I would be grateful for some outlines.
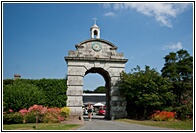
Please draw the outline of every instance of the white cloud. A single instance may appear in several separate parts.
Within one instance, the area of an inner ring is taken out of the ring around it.
[[[109,3],[104,3],[103,6],[105,8],[110,8],[111,4]]]
[[[142,15],[150,16],[154,17],[158,23],[159,22],[162,25],[169,27],[172,27],[172,23],[170,21],[171,17],[175,17],[186,9],[191,4],[187,3],[117,3],[113,4],[113,6],[110,4],[107,5],[108,9],[109,7],[113,7],[113,9],[117,11],[118,10],[122,10],[133,9],[140,13],[144,14]]]
[[[115,3],[113,7],[114,9],[115,10],[120,10],[125,8],[125,4],[121,3],[116,3],[116,5]]]
[[[164,50],[168,49],[175,50],[179,50],[183,48],[183,47],[181,42],[177,42],[176,44],[172,44],[163,46],[162,49]]]
[[[115,16],[115,13],[111,12],[108,12],[103,15],[105,16]]]

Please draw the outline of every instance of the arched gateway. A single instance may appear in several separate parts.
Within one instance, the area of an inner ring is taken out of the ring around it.
[[[100,39],[100,29],[95,23],[90,29],[91,39],[86,40],[76,45],[76,51],[69,51],[68,55],[65,59],[67,63],[68,67],[67,78],[67,106],[71,108],[70,117],[77,118],[82,117],[83,113],[83,108],[82,110],[83,102],[83,77],[89,73],[97,73],[103,76],[105,80],[106,94],[106,114],[105,118],[108,119],[121,118],[126,117],[127,113],[125,109],[126,109],[126,102],[124,97],[120,96],[117,85],[116,84],[119,79],[120,73],[125,69],[125,63],[129,60],[124,58],[123,53],[116,53],[117,48],[115,45],[108,41]]]

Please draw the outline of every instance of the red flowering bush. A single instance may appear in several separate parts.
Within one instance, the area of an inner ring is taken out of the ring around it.
[[[173,112],[162,111],[156,110],[158,111],[154,111],[156,112],[149,117],[151,120],[158,121],[170,121],[175,119],[175,114],[177,113]]]

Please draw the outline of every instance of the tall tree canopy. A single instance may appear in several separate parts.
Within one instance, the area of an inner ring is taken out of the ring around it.
[[[171,86],[170,82],[165,78],[164,78],[154,69],[150,69],[149,65],[145,67],[145,70],[141,70],[139,66],[135,67],[137,68],[132,69],[132,72],[127,74],[128,73],[122,72],[120,76],[120,80],[118,85],[120,90],[120,93],[126,97],[127,103],[127,109],[128,115],[132,118],[140,118],[138,119],[144,118],[144,119],[152,112],[157,109],[162,109],[167,107],[170,106],[174,98],[174,96],[171,90],[170,91]]]
[[[177,96],[175,100],[174,110],[176,111],[179,118],[181,119],[185,119],[189,116],[192,116],[193,114],[193,57],[185,50],[181,49],[175,53],[173,52],[170,53],[164,57],[165,61],[164,67],[162,68],[161,73],[162,71],[162,76],[168,78],[172,84],[173,86],[173,93]]]
[[[173,86],[173,90],[174,92],[177,96],[176,102],[181,102],[182,98],[183,98],[183,94],[187,95],[189,92],[189,95],[192,95],[192,91],[193,75],[193,57],[185,50],[181,49],[175,53],[173,52],[170,53],[164,57],[165,61],[164,67],[162,68],[161,73],[162,71],[162,76],[167,78],[172,82]]]

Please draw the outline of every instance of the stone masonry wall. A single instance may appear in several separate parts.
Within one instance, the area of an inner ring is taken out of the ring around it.
[[[106,111],[106,118],[110,119],[126,117],[127,113],[125,109],[126,109],[126,102],[124,97],[120,96],[120,94],[117,86],[116,85],[120,77],[120,73],[124,70],[127,59],[123,59],[124,57],[123,53],[116,53],[117,47],[112,44],[109,42],[99,39],[92,39],[83,42],[77,45],[76,46],[76,51],[69,51],[69,55],[65,58],[66,61],[68,66],[67,77],[67,91],[66,93],[68,98],[67,101],[67,106],[70,107],[71,111],[70,116],[72,116],[75,118],[82,117],[83,112],[82,107],[83,103],[82,99],[83,89],[83,79],[87,71],[91,70],[93,67],[93,72],[96,72],[101,74],[104,78],[105,79],[107,79],[107,87],[108,91],[106,95],[109,98],[105,98],[109,101],[106,101],[108,108]],[[99,42],[101,45],[102,49],[98,52],[93,50],[92,48],[92,44],[94,41]],[[108,76],[104,76],[103,72],[108,73]]]

